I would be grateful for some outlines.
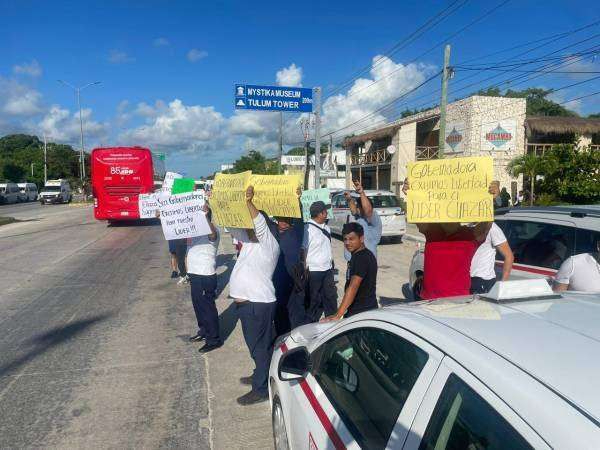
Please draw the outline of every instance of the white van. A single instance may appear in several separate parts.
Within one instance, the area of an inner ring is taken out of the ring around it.
[[[0,204],[7,204],[16,203],[20,201],[20,192],[19,187],[16,183],[8,182],[6,183],[0,183]]]
[[[20,201],[25,202],[36,201],[38,197],[38,190],[36,184],[32,183],[17,183],[20,191]]]
[[[39,196],[40,203],[43,205],[49,203],[70,203],[72,198],[72,193],[70,185],[68,181],[63,179],[59,179],[57,180],[48,180],[46,183]]]

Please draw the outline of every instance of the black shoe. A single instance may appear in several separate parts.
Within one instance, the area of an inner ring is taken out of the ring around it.
[[[239,380],[241,384],[246,385],[252,385],[253,376],[248,376],[246,377],[241,377]]]
[[[171,277],[169,278],[174,279],[175,279],[179,277],[179,275],[177,271],[172,271]]]
[[[201,353],[207,353],[214,350],[220,348],[223,344],[221,343],[217,343],[219,344],[206,344],[201,348],[198,351]]]
[[[206,338],[202,335],[198,333],[199,334],[197,334],[193,336],[189,337],[189,341],[192,342],[199,342],[205,339]]]
[[[260,403],[268,401],[269,397],[268,394],[260,394],[254,391],[251,391],[246,394],[238,398],[237,399],[237,403],[243,406],[251,405]]]

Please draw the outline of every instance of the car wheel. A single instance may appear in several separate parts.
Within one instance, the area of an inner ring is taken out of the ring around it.
[[[288,438],[284,419],[283,412],[279,398],[275,397],[273,401],[272,418],[272,424],[275,450],[289,450]]]

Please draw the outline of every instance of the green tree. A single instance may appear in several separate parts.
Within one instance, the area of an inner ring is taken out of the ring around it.
[[[513,177],[517,177],[521,175],[527,176],[530,181],[530,205],[533,205],[534,192],[536,175],[544,173],[545,164],[544,160],[534,154],[526,154],[517,157],[510,161],[507,167],[507,172]]]
[[[267,160],[264,155],[258,151],[252,150],[246,155],[244,155],[234,162],[234,166],[230,173],[238,173],[250,170],[255,174],[278,174],[279,162],[275,160]]]
[[[20,166],[11,162],[4,162],[0,167],[1,172],[0,174],[0,178],[6,181],[19,182],[24,181],[26,170]]]

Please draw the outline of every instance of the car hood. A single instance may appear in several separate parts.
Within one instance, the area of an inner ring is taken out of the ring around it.
[[[296,328],[291,332],[290,336],[292,340],[296,343],[300,345],[306,345],[319,337],[329,330],[335,327],[339,322],[326,322],[324,323],[313,323],[301,326]]]

